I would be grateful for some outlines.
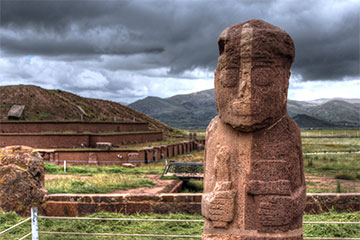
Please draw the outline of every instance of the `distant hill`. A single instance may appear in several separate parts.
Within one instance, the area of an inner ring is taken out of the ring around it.
[[[309,101],[309,103],[313,104],[317,104],[317,105],[325,103],[329,101],[335,100],[344,101],[350,103],[356,103],[360,104],[360,98],[320,98],[322,99],[318,99]]]
[[[205,129],[210,121],[217,113],[215,101],[215,95],[214,88],[210,90],[207,90],[189,94],[179,95],[164,99],[156,97],[148,97],[130,104],[129,107],[133,108],[171,126],[187,129]]]
[[[85,111],[86,115],[83,115],[83,119],[87,121],[139,121],[148,122],[150,127],[155,130],[162,130],[166,134],[170,134],[176,130],[142,113],[136,111],[126,106],[110,101],[96,99],[86,98],[64,91],[58,90],[48,90],[32,85],[14,85],[10,86],[0,86],[0,120],[7,120],[7,113],[13,104],[25,105],[25,120],[55,120],[80,120],[82,115],[79,106]]]
[[[305,114],[299,114],[293,117],[293,118],[297,124],[303,128],[314,128],[312,127],[321,128],[330,128],[335,127],[337,126],[326,121],[321,120],[307,115]]]
[[[133,108],[173,127],[189,129],[205,129],[213,117],[217,115],[214,89],[210,89],[194,93],[182,95],[178,95],[168,98],[148,97],[130,104],[129,107]],[[347,99],[339,100],[333,100],[328,99],[315,102],[311,102],[288,100],[287,110],[290,116],[293,117],[301,128],[356,127],[360,126],[360,99],[349,99],[349,102],[345,101]]]

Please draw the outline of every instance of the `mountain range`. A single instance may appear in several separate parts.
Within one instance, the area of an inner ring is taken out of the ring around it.
[[[129,107],[146,114],[156,119],[173,127],[185,129],[205,129],[213,117],[217,115],[214,89],[211,89],[189,94],[177,95],[168,98],[148,97],[128,105]],[[287,108],[289,114],[297,123],[302,128],[355,128],[360,126],[360,99],[321,99],[312,101],[302,101],[288,100]]]

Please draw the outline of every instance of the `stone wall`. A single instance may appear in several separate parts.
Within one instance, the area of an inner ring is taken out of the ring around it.
[[[67,164],[74,165],[99,164],[119,164],[119,162],[124,162],[147,163],[154,162],[168,158],[174,157],[179,153],[186,154],[197,149],[197,144],[203,144],[203,140],[191,141],[185,141],[174,144],[143,148],[138,150],[39,150],[45,161],[48,161],[53,163],[62,164],[66,159]],[[180,151],[175,149],[182,149]]]
[[[192,214],[201,212],[201,202],[202,194],[167,194],[152,195],[120,194],[53,194],[47,196],[46,206],[43,210],[44,214],[51,216],[78,216],[85,215],[101,211],[112,212],[118,212],[127,214],[142,213],[161,213],[163,214],[179,212]],[[319,213],[334,209],[340,211],[360,211],[360,193],[338,194],[328,194],[307,194],[306,208],[304,212],[311,213]]]
[[[22,121],[19,122],[15,121],[0,121],[0,133],[29,133],[52,132],[75,132],[79,133],[84,132],[90,132],[94,133],[99,132],[120,132],[143,131],[149,131],[148,123],[142,122],[91,122],[69,121],[61,121],[57,122],[47,121],[36,122]]]
[[[163,132],[146,131],[146,132],[117,133],[115,134],[59,134],[48,134],[14,133],[0,133],[0,147],[15,145],[23,145],[30,146],[34,148],[78,148],[82,146],[89,147],[95,147],[97,142],[110,142],[114,145],[132,144],[157,141],[161,141],[163,138]]]

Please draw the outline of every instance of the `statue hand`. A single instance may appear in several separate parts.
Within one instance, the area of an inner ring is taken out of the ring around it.
[[[269,196],[259,196],[260,199],[259,203],[259,207],[257,211],[259,220],[262,226],[279,226],[289,224],[294,217],[293,206],[293,199],[289,196],[276,196],[273,195]]]
[[[232,221],[234,213],[234,192],[230,190],[229,191],[217,192],[216,191],[214,195],[211,199],[209,203],[209,219],[213,221],[230,222]]]
[[[227,228],[227,223],[232,221],[234,216],[234,198],[235,194],[233,190],[226,191],[215,191],[209,194],[203,195],[202,212],[204,217],[212,221],[214,226],[215,227]]]

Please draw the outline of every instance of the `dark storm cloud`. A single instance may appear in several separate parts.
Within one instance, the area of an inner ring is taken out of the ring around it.
[[[216,66],[218,52],[217,47],[217,37],[225,27],[235,23],[255,18],[263,19],[286,30],[294,39],[296,46],[296,57],[292,72],[301,75],[304,80],[340,80],[346,77],[354,78],[359,76],[359,3],[355,1],[293,1],[289,0],[267,1],[211,1],[207,0],[187,1],[152,1],[148,0],[138,1],[44,1],[31,1],[1,0],[1,48],[4,53],[10,55],[43,55],[66,59],[82,59],[81,56],[106,55],[98,67],[112,71],[119,69],[136,70],[166,67],[172,76],[200,67],[213,70]],[[89,64],[93,58],[89,57]]]
[[[14,41],[14,39],[3,36],[1,39],[1,45],[6,53],[16,54],[23,55],[48,55],[52,56],[67,55],[88,55],[99,54],[120,55],[124,55],[142,53],[160,53],[164,51],[164,49],[160,47],[154,46],[142,46],[135,44],[130,43],[122,46],[100,47],[89,42],[83,39],[81,40],[53,41],[49,41],[42,39],[27,39],[25,44],[21,41]]]

